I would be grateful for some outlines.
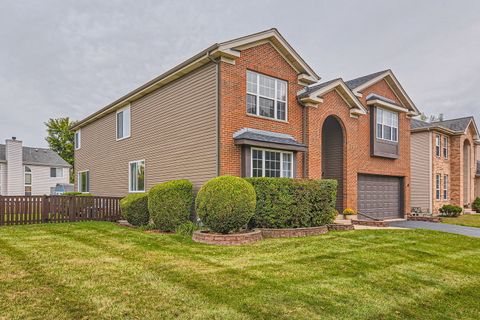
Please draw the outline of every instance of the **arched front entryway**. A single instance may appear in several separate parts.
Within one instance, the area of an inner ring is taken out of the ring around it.
[[[463,178],[464,176],[463,183],[463,190],[464,198],[463,196],[464,205],[470,204],[471,202],[470,196],[471,184],[471,145],[469,141],[470,140],[465,140],[463,148]]]
[[[334,179],[338,181],[338,185],[336,207],[339,213],[343,212],[344,173],[344,135],[342,126],[339,120],[333,116],[329,116],[325,121],[322,128],[322,178],[329,179]]]

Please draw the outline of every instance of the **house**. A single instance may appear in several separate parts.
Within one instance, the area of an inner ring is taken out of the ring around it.
[[[24,147],[21,142],[14,137],[7,139],[5,144],[0,144],[0,196],[12,195],[16,196],[23,195],[47,195],[51,194],[51,188],[55,188],[59,184],[68,184],[70,177],[70,165],[66,162],[56,153],[49,149]]]
[[[417,109],[391,70],[382,71],[348,81],[340,79],[320,82],[320,77],[289,44],[275,28],[265,31],[214,45],[108,105],[79,122],[73,128],[76,133],[75,154],[77,189],[82,192],[90,192],[100,195],[123,196],[128,193],[147,191],[153,185],[169,180],[183,178],[190,179],[197,189],[210,178],[220,175],[282,177],[298,178],[333,178],[339,182],[337,208],[340,213],[345,207],[356,208],[364,214],[377,218],[401,218],[410,207],[410,118],[419,114]]]
[[[423,212],[438,213],[440,208],[446,204],[452,204],[467,208],[470,208],[474,198],[474,188],[477,169],[478,154],[474,150],[479,141],[479,133],[473,117],[462,118],[428,123],[413,118],[411,122],[411,158],[412,167],[411,180],[411,207],[419,208]]]

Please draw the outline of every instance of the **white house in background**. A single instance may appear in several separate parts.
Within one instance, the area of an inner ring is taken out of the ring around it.
[[[70,165],[65,161],[56,153],[50,149],[27,147],[23,147],[22,142],[13,137],[11,139],[7,139],[5,144],[0,144],[0,195],[49,195],[57,185],[68,185],[70,177]]]

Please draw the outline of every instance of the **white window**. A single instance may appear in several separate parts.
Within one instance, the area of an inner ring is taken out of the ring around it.
[[[32,194],[32,173],[30,167],[26,166],[25,165],[24,172],[24,181],[25,195],[27,196],[31,196]]]
[[[247,71],[247,113],[260,116],[285,121],[287,120],[287,82],[282,80],[256,73],[251,71]]]
[[[50,168],[50,177],[55,178],[59,178],[63,177],[63,168]]]
[[[377,127],[377,133],[376,135],[378,139],[380,139],[394,142],[398,142],[398,113],[379,108],[377,108],[377,115],[376,119]]]
[[[446,160],[448,157],[448,149],[449,141],[448,137],[444,137],[443,140],[443,155]]]
[[[78,182],[77,187],[78,185],[78,191],[84,193],[88,193],[89,191],[89,185],[90,181],[89,176],[89,171],[81,171],[79,172],[78,173]]]
[[[252,148],[251,160],[251,177],[282,177],[293,178],[293,154],[290,152],[285,152],[272,150]]]
[[[436,200],[440,200],[441,198],[441,176],[440,174],[436,174]]]
[[[74,149],[77,150],[81,148],[81,130],[79,130],[75,132],[74,139]]]
[[[138,160],[140,161],[135,161],[129,162],[129,192],[133,193],[136,192],[144,192],[145,190],[145,160]]]
[[[124,108],[117,111],[116,116],[116,136],[117,140],[121,140],[130,137],[130,125],[131,121],[130,112],[130,106]]]
[[[449,184],[449,177],[448,175],[444,175],[444,181],[443,198],[444,200],[448,200],[449,196],[448,194]]]
[[[441,139],[440,135],[436,135],[435,140],[435,153],[437,157],[440,157],[441,155]]]

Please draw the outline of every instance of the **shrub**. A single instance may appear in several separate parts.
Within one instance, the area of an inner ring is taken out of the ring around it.
[[[255,191],[251,184],[241,178],[230,176],[223,176],[212,179],[204,184],[198,193],[196,200],[196,211],[202,221],[211,231],[226,234],[240,229],[247,226],[255,211],[256,198]]]
[[[93,196],[93,194],[89,193],[75,192],[71,191],[73,192],[65,192],[61,195],[66,196],[81,196],[86,197]]]
[[[182,224],[177,227],[175,231],[178,234],[185,236],[192,236],[195,231],[199,230],[199,228],[196,224],[191,221],[189,221],[187,222]]]
[[[343,214],[346,215],[356,215],[356,211],[355,210],[350,208],[346,208],[345,210],[344,208]]]
[[[148,210],[148,193],[139,193],[137,194],[130,194],[125,197],[120,201],[121,213],[124,219],[125,219],[131,224],[135,226],[143,226],[149,224],[150,216]]]
[[[472,209],[477,212],[480,213],[480,197],[477,197],[474,201],[472,205]]]
[[[180,225],[188,221],[191,215],[193,199],[193,184],[188,180],[175,180],[156,185],[150,189],[148,199],[148,209],[153,222],[158,229],[165,231],[174,231]]]
[[[254,186],[257,196],[257,202],[255,214],[250,223],[250,227],[271,228],[289,228],[323,226],[333,222],[337,213],[335,209],[337,182],[334,180],[306,180],[283,178],[247,178],[246,180]]]
[[[446,204],[441,207],[439,211],[441,212],[443,216],[454,217],[458,217],[463,211],[464,210],[460,207],[455,205]]]

